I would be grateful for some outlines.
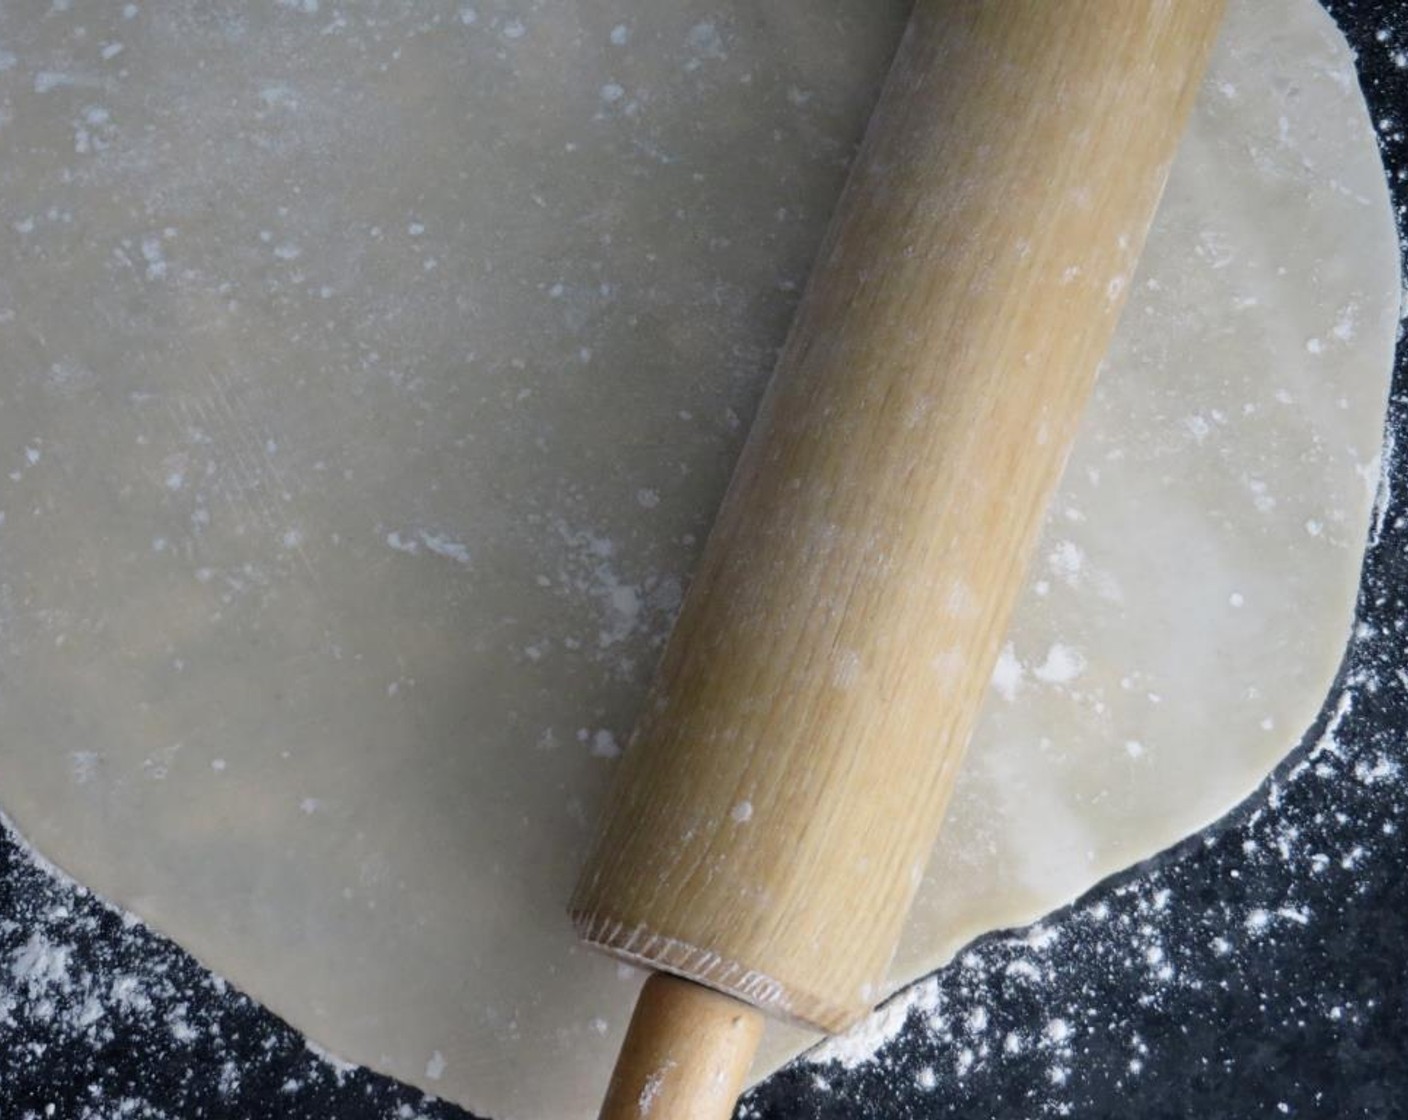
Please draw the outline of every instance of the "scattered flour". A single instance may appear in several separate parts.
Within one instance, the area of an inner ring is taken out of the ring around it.
[[[666,1063],[663,1067],[653,1072],[646,1080],[638,1099],[638,1114],[642,1119],[649,1116],[664,1086],[665,1081],[669,1074],[677,1065],[672,1059]]]
[[[1014,701],[1024,675],[1024,668],[1016,656],[1012,644],[1008,643],[1003,646],[995,667],[990,685],[1007,701]]]
[[[0,915],[0,1071],[0,1101],[10,1103],[30,1085],[44,1085],[42,1100],[61,1101],[76,1076],[82,1093],[82,1108],[53,1105],[46,1110],[16,1112],[16,1119],[47,1117],[63,1120],[176,1120],[177,1116],[262,1114],[270,1106],[266,1085],[283,1083],[279,1115],[374,1114],[364,1110],[368,1101],[381,1101],[376,1120],[448,1120],[459,1113],[418,1092],[382,1079],[323,1050],[253,1004],[178,949],[149,931],[137,917],[108,906],[39,855],[0,813],[0,860],[7,903]],[[163,1089],[133,1086],[133,1066],[112,1056],[129,1050],[141,1055],[143,1064],[182,1071],[179,1080]],[[346,1088],[350,1113],[328,1099],[328,1090]]]
[[[1087,663],[1085,657],[1078,651],[1059,642],[1051,645],[1042,664],[1033,669],[1033,676],[1041,682],[1054,685],[1067,684],[1079,677],[1085,670]]]
[[[385,534],[384,541],[390,549],[414,556],[420,554],[423,549],[427,552],[466,566],[470,565],[472,560],[468,546],[446,535],[426,530],[416,530],[406,533],[392,531]]]
[[[936,977],[927,977],[895,996],[850,1030],[826,1040],[807,1053],[806,1060],[817,1065],[835,1063],[846,1069],[853,1069],[874,1059],[881,1048],[898,1037],[912,1017],[933,1023],[940,1019],[942,1008],[940,992]]]
[[[591,754],[596,757],[613,759],[619,756],[621,752],[620,746],[613,732],[607,729],[599,729],[590,736]]]

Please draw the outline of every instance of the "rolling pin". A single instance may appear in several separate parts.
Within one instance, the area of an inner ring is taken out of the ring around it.
[[[1112,333],[1216,32],[1222,0],[918,0],[804,296],[629,745],[569,909],[577,933],[590,945],[657,972],[644,984],[601,1113],[603,1120],[720,1120],[734,1109],[767,1014],[834,1033],[856,1022],[884,994],[888,967],[935,838],[1042,520]]]

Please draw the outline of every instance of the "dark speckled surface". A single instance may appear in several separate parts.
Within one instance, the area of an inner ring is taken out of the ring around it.
[[[913,1005],[904,1026],[871,1062],[855,1066],[795,1064],[770,1078],[741,1102],[740,1113],[755,1118],[924,1117],[1408,1117],[1408,831],[1408,500],[1408,349],[1400,345],[1390,410],[1392,499],[1364,568],[1357,633],[1322,717],[1300,747],[1248,801],[1208,831],[1110,881],[1033,929],[993,934],[900,997]],[[467,1114],[364,1070],[330,1065],[282,1022],[210,974],[185,953],[33,860],[7,833],[0,844],[0,1119],[323,1118],[398,1120],[462,1117]],[[1408,11],[1399,0],[1327,4],[1357,50],[1360,73],[1380,134],[1401,229],[1408,201],[1408,46]]]

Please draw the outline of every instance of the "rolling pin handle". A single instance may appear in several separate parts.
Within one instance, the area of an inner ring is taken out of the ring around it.
[[[729,1120],[745,1082],[765,1024],[761,1013],[749,1005],[688,980],[657,971],[648,978],[640,994],[599,1116],[601,1120]]]

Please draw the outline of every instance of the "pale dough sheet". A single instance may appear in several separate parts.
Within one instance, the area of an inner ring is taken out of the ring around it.
[[[901,0],[526,3],[74,3],[0,8],[0,797],[39,849],[97,890],[132,909],[333,1051],[500,1118],[592,1116],[639,979],[574,944],[563,907],[597,807],[746,428],[908,8]],[[1370,511],[1399,291],[1394,232],[1374,140],[1345,46],[1318,7],[1244,0],[1235,4],[1111,357],[1064,483],[895,979],[927,971],[978,931],[1030,919],[1207,822],[1246,793],[1298,736],[1321,700],[1343,645]],[[794,1053],[803,1036],[774,1031],[764,1066]]]

